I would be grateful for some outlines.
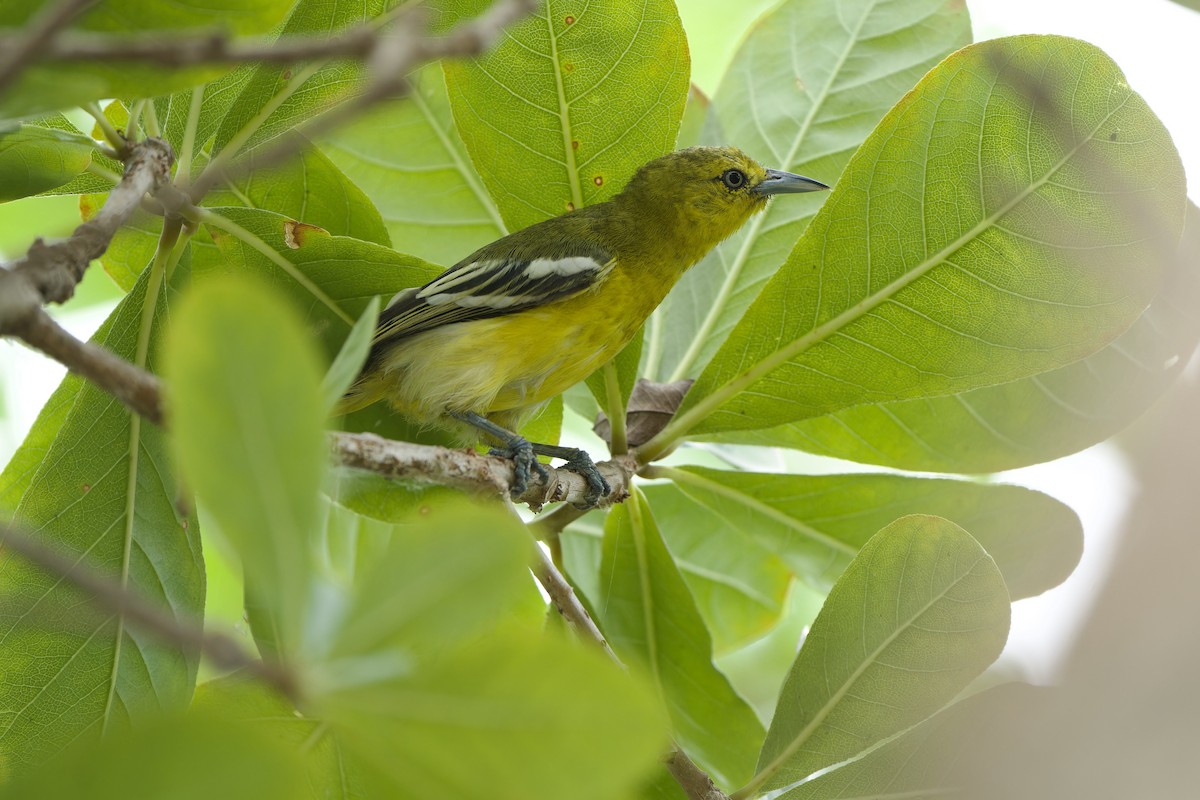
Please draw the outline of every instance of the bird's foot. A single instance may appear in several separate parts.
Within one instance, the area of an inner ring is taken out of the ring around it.
[[[612,490],[588,453],[581,449],[572,448],[570,453],[566,458],[563,468],[581,475],[585,480],[589,488],[585,495],[583,507],[594,508],[602,497],[608,496]]]
[[[549,471],[537,458],[532,444],[523,437],[515,436],[503,447],[489,449],[489,455],[499,456],[511,460],[514,465],[515,476],[510,491],[511,496],[516,498],[522,495],[526,491],[532,472],[536,472],[546,483],[549,479]]]

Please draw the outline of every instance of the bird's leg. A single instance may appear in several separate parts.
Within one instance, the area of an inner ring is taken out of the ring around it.
[[[525,492],[532,470],[536,470],[544,480],[549,481],[549,474],[545,466],[538,461],[535,454],[535,446],[523,437],[504,428],[473,412],[449,412],[449,416],[475,427],[502,443],[501,447],[490,449],[489,454],[507,458],[514,462],[515,478],[509,493],[516,498]]]
[[[534,453],[564,460],[564,468],[577,473],[583,477],[588,485],[588,492],[584,498],[589,507],[595,506],[601,496],[607,496],[611,490],[609,485],[596,466],[589,454],[582,449],[534,443],[531,445]]]

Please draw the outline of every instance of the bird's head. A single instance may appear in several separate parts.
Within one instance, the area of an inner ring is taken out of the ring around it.
[[[692,237],[706,239],[710,248],[734,232],[753,214],[764,209],[769,199],[776,194],[812,192],[830,188],[823,183],[798,175],[764,167],[736,147],[693,147],[670,153],[647,163],[639,169],[619,196],[621,201],[633,207],[650,219],[659,219],[663,225],[685,226]]]

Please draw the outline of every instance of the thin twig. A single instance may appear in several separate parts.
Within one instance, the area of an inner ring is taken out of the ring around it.
[[[98,0],[63,0],[45,8],[18,34],[0,39],[0,94],[32,63],[45,57],[52,48],[58,34],[87,6],[94,4]]]
[[[451,487],[470,494],[493,497],[508,497],[515,478],[512,462],[506,459],[483,455],[471,450],[463,450],[384,439],[373,434],[334,432],[329,435],[334,459],[342,465],[368,470],[390,478]],[[525,492],[512,500],[538,510],[546,503],[557,502],[585,504],[589,486],[581,475],[567,470],[548,467],[549,481],[533,475]],[[605,505],[621,502],[628,496],[631,479],[637,465],[630,457],[598,463],[597,467],[611,487],[611,493],[600,502]]]
[[[160,381],[155,375],[123,359],[104,348],[78,339],[65,330],[41,308],[36,308],[33,314],[25,317],[10,331],[30,345],[66,366],[70,371],[87,379],[113,396],[134,412],[159,425],[163,423],[163,414]]]
[[[129,624],[140,627],[184,648],[198,650],[222,670],[243,669],[277,688],[295,702],[299,694],[295,677],[281,664],[264,662],[248,653],[235,639],[222,633],[206,632],[200,622],[182,619],[157,607],[139,595],[80,563],[50,548],[27,535],[7,526],[0,525],[0,543],[49,574],[67,580],[89,595],[99,607],[111,613],[122,615]]]

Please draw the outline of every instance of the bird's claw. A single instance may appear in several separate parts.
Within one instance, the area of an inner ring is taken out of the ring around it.
[[[489,455],[498,456],[511,460],[514,465],[514,480],[509,492],[514,499],[525,493],[532,472],[536,471],[545,483],[549,481],[549,473],[547,469],[537,458],[533,450],[532,444],[523,438],[519,437],[506,446],[489,450]]]
[[[582,508],[593,508],[597,505],[600,498],[608,496],[611,492],[611,488],[587,452],[577,448],[563,465],[564,468],[580,475],[584,478],[588,486],[588,490],[585,496]]]

